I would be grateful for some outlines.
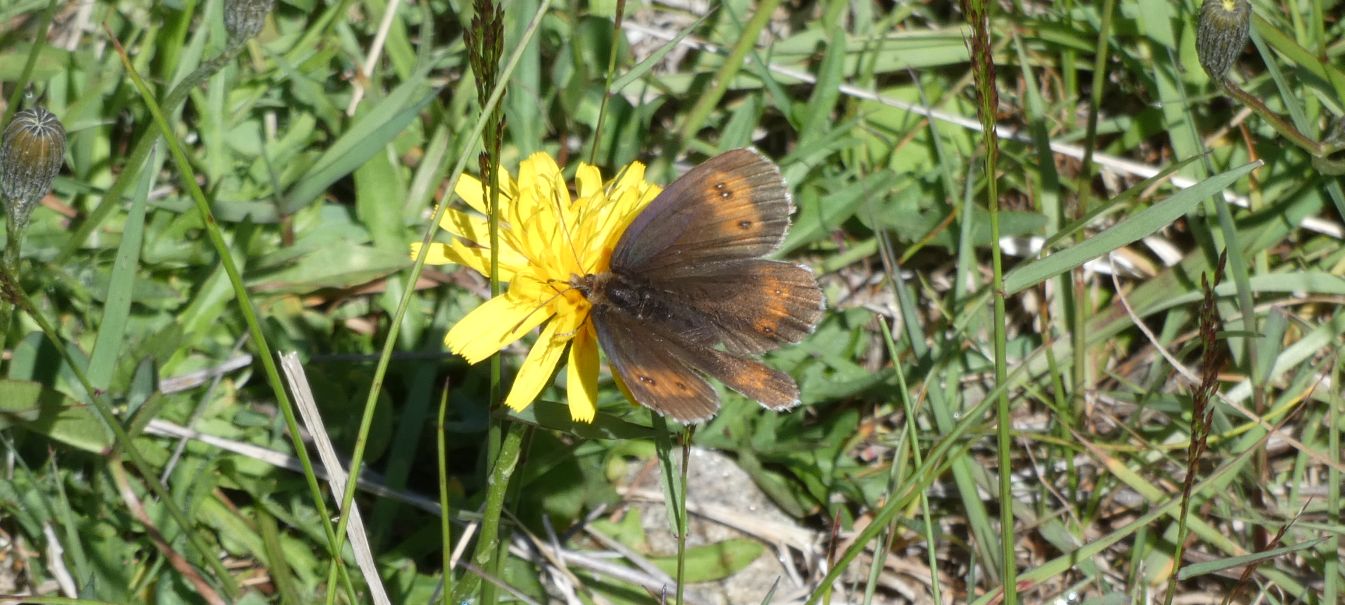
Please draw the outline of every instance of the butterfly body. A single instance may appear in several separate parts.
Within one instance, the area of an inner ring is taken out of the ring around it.
[[[641,211],[619,240],[612,257],[610,271],[575,277],[570,282],[590,303],[598,339],[613,368],[638,403],[683,422],[702,422],[717,413],[719,398],[702,376],[711,376],[773,410],[796,406],[800,396],[793,378],[754,359],[764,352],[799,341],[814,329],[821,316],[824,300],[811,271],[800,265],[760,258],[778,248],[788,227],[792,204],[777,166],[754,151],[741,148],[716,156],[683,175]]]

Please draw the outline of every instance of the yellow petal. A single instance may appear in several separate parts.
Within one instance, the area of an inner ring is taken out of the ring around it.
[[[569,340],[556,337],[556,322],[551,322],[544,329],[523,363],[505,400],[505,405],[516,411],[524,409],[533,402],[544,387],[550,384],[555,369]]]
[[[484,214],[487,212],[486,205],[484,198],[482,182],[475,177],[469,175],[463,174],[459,179],[454,192],[460,198],[470,207]]]
[[[560,224],[569,225],[574,224],[572,204],[568,188],[559,167],[551,157],[544,153],[535,153],[526,160],[520,168],[519,185],[520,196],[512,211],[511,220],[516,224],[539,223],[546,233],[554,232]]]
[[[459,240],[448,244],[440,243],[431,243],[427,258],[426,265],[459,264],[472,269],[483,275],[489,276],[489,249],[467,245]],[[499,275],[502,282],[510,282],[520,270],[527,267],[528,263],[526,257],[505,249],[499,259]],[[410,256],[413,260],[420,252],[420,242],[412,242],[410,246]]]
[[[533,257],[539,260],[543,260],[555,253],[563,253],[563,251],[552,249],[550,236],[554,234],[544,222],[544,213],[536,213],[524,225],[519,234],[520,238],[519,247],[527,252],[531,252]]]
[[[575,179],[578,198],[588,198],[602,192],[602,181],[600,172],[597,167],[586,163],[581,163],[576,173]]]
[[[572,287],[565,283],[553,281],[549,283],[540,279],[534,274],[523,272],[516,275],[509,285],[509,295],[516,300],[529,302],[535,306],[551,306],[554,310],[553,302],[558,302]]]
[[[449,245],[441,243],[431,243],[426,258],[426,265],[460,264],[458,259],[449,256]],[[409,256],[414,261],[419,255],[422,246],[421,242],[411,242],[409,248]]]
[[[611,191],[614,193],[627,189],[636,189],[644,187],[648,185],[644,180],[646,166],[640,162],[633,162],[620,170],[616,179],[611,185]]]
[[[638,403],[614,366],[609,365],[609,369],[614,383],[632,407],[640,407]]]
[[[549,187],[558,182],[564,187],[563,177],[559,167],[551,156],[544,152],[536,152],[531,155],[520,164],[519,171],[518,187],[521,192],[538,187]]]
[[[458,237],[482,244],[488,243],[489,235],[489,220],[483,216],[450,209],[446,211],[439,224],[441,228]]]
[[[599,362],[598,347],[592,323],[585,323],[576,334],[571,343],[567,373],[567,400],[572,419],[590,424],[595,416],[596,406]]]
[[[520,338],[549,317],[547,311],[525,301],[518,301],[506,294],[489,300],[466,315],[451,328],[445,338],[445,345],[454,353],[464,357],[471,365],[480,362],[510,343]]]
[[[460,241],[455,241],[449,244],[450,255],[458,263],[469,267],[486,276],[490,275],[490,255],[489,248],[484,247],[472,246]],[[497,260],[499,267],[499,274],[501,281],[508,282],[512,280],[517,272],[525,270],[529,263],[528,258],[510,249],[502,248]]]
[[[465,174],[460,177],[455,189],[455,193],[472,208],[483,214],[489,213],[482,181],[475,177]],[[500,186],[502,206],[507,206],[517,193],[517,185],[505,168],[501,167],[497,182]]]
[[[557,297],[556,302],[565,304],[558,304],[554,306],[560,310],[555,317],[559,334],[568,338],[576,336],[587,323],[588,316],[591,305],[571,288],[567,288],[561,297]],[[566,298],[565,294],[578,299],[577,301]]]

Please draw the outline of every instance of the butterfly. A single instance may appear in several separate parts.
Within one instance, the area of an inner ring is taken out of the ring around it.
[[[570,283],[588,300],[598,340],[613,370],[636,402],[682,423],[703,422],[718,413],[719,397],[704,377],[710,377],[775,411],[799,404],[799,389],[792,377],[757,360],[762,353],[799,341],[815,329],[826,304],[813,272],[803,265],[762,258],[780,247],[788,229],[793,208],[788,188],[776,164],[752,149],[736,149],[709,159],[678,178],[640,212],[617,241],[608,271],[573,277]]]

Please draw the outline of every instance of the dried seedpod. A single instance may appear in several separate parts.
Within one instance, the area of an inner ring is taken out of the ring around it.
[[[64,128],[56,116],[40,106],[18,112],[5,130],[0,145],[0,193],[3,197],[10,220],[19,223],[26,223],[34,205],[50,191],[53,180],[59,172],[64,161],[66,138]]]
[[[255,36],[263,29],[266,18],[273,6],[275,0],[226,0],[224,10],[224,21],[225,27],[231,39],[238,41],[246,40]]]
[[[1248,0],[1205,0],[1200,10],[1197,32],[1197,51],[1199,60],[1203,68],[1212,79],[1221,83],[1244,49],[1248,41],[1250,28],[1251,6]]]

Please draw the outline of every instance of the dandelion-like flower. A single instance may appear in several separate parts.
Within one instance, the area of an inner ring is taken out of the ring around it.
[[[590,423],[595,415],[598,367],[598,341],[590,316],[591,304],[570,284],[573,277],[608,271],[612,253],[620,236],[641,209],[662,190],[644,180],[644,165],[632,162],[612,182],[604,183],[598,168],[581,163],[575,178],[576,195],[572,196],[554,159],[540,152],[521,163],[517,182],[506,173],[500,177],[500,211],[498,267],[500,281],[508,283],[508,290],[471,311],[450,329],[444,341],[448,348],[474,365],[542,325],[541,332],[523,363],[504,403],[517,411],[527,407],[546,386],[567,349],[567,399],[573,419]],[[448,210],[439,225],[454,236],[450,243],[433,243],[427,254],[427,264],[461,264],[486,275],[491,273],[486,193],[480,180],[463,175],[455,191],[474,212]],[[412,243],[411,257],[419,255],[420,243]]]

